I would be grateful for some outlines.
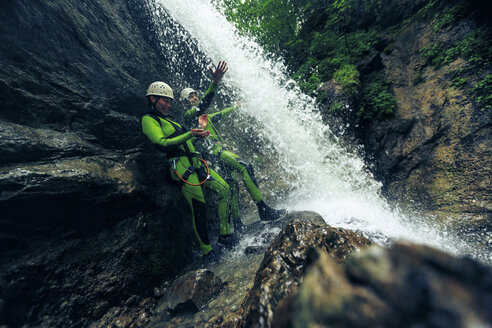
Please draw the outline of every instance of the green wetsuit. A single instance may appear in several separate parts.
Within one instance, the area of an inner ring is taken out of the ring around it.
[[[212,142],[211,149],[208,150],[214,155],[218,156],[220,162],[224,164],[229,168],[241,175],[246,187],[254,202],[257,203],[263,199],[263,198],[256,182],[251,164],[249,164],[241,160],[239,156],[225,149],[226,146],[222,137],[215,126],[214,123],[218,122],[221,118],[229,114],[237,108],[233,106],[218,112],[208,115],[208,123],[205,129],[211,132],[208,140]],[[185,118],[190,121],[204,113],[203,112],[202,108],[193,107],[185,113]],[[232,195],[232,214],[235,219],[239,217],[238,195],[237,192],[233,192]],[[238,188],[233,188],[234,191]],[[208,93],[211,89],[209,87]]]
[[[153,143],[163,147],[161,149],[167,153],[172,177],[174,181],[181,181],[174,171],[175,170],[181,177],[185,176],[188,168],[194,167],[194,172],[190,174],[186,181],[193,184],[197,184],[204,180],[204,176],[206,171],[198,157],[192,142],[195,138],[191,134],[191,132],[184,130],[181,125],[172,120],[170,116],[164,116],[156,113],[142,116],[141,123],[143,132],[149,139]],[[208,236],[207,226],[205,212],[205,201],[201,186],[194,186],[184,183],[181,187],[182,192],[192,212],[192,219],[194,231],[204,255],[207,254],[212,250]],[[218,214],[220,222],[220,235],[230,235],[229,214],[230,189],[228,184],[214,171],[210,169],[209,173],[212,178],[202,184],[205,188],[213,189],[219,195]]]

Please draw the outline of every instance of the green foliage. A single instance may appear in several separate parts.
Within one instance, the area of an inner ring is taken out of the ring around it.
[[[292,69],[295,74],[307,87],[306,91],[312,89],[312,84],[307,80],[316,80],[316,76],[312,76],[314,69],[321,80],[327,80],[343,64],[353,64],[367,55],[378,36],[379,32],[374,29],[368,30],[353,30],[354,17],[365,13],[377,17],[381,7],[381,0],[335,0],[331,1],[321,0],[215,0],[216,4],[223,8],[228,19],[236,24],[238,29],[251,35],[268,50],[285,58],[288,66]],[[330,61],[324,60],[331,57]]]
[[[322,90],[317,93],[316,100],[319,103],[326,103],[330,100],[330,96],[328,92],[323,90]]]
[[[313,94],[313,93],[318,87],[321,83],[322,81],[319,75],[315,72],[306,80],[301,81],[300,80],[299,85],[303,90],[309,94]]]
[[[371,53],[371,47],[376,41],[380,34],[374,29],[367,31],[357,31],[347,34],[342,37],[331,31],[328,31],[324,33],[314,32],[312,41],[307,52],[304,52],[305,61],[299,66],[293,76],[298,82],[303,91],[309,94],[316,89],[320,82],[335,78],[334,73],[340,70],[338,79],[341,79],[341,72],[348,73],[348,68],[353,67],[352,73],[356,73],[354,64]],[[348,92],[354,95],[358,93],[356,84],[341,84],[345,87],[349,87]],[[299,57],[304,56],[299,53]]]
[[[432,65],[434,69],[438,69],[460,57],[467,59],[473,65],[478,68],[482,68],[490,64],[490,59],[492,56],[492,44],[490,40],[490,36],[488,32],[482,29],[475,29],[464,38],[455,42],[454,44],[438,44],[430,45],[421,49],[420,51],[426,60],[428,64]]]
[[[216,4],[224,9],[224,13],[229,20],[234,22],[239,30],[253,36],[268,50],[274,53],[279,53],[285,48],[285,44],[290,40],[294,39],[296,33],[299,27],[300,20],[302,16],[296,15],[299,4],[294,0],[279,1],[273,0],[231,0],[225,1],[215,0]]]
[[[389,84],[381,73],[376,72],[368,76],[360,76],[354,65],[374,52],[373,48],[383,34],[398,34],[398,26],[389,27],[377,24],[385,11],[380,0],[212,0],[222,7],[229,20],[235,23],[239,31],[254,37],[268,51],[283,58],[302,90],[309,94],[313,94],[320,84],[333,78],[341,84],[347,92],[357,98],[361,106],[358,119],[365,120],[385,118],[395,110],[396,103]],[[483,75],[490,70],[490,59],[492,55],[492,46],[490,29],[476,28],[458,40],[432,44],[420,50],[428,65],[438,69],[461,57],[468,61],[466,72],[455,72],[449,77],[455,86],[463,89],[471,85],[470,81],[478,80],[469,76],[473,71]],[[454,0],[429,0],[412,19],[419,19],[431,22],[435,31],[441,31],[455,22],[481,12],[479,1]],[[491,78],[488,74],[469,91],[477,102],[490,109],[491,104]],[[372,17],[374,22],[363,28],[359,17]],[[413,85],[417,85],[426,80],[423,74],[418,74],[413,80]],[[319,101],[325,102],[328,94],[320,92],[317,96]],[[383,50],[387,53],[391,53],[395,45],[391,43]],[[336,102],[331,109],[340,110]]]
[[[453,81],[453,85],[459,88],[461,88],[466,84],[467,80],[461,77],[457,77],[452,80]]]
[[[354,96],[358,95],[360,87],[360,79],[359,81],[360,74],[358,70],[356,69],[355,65],[347,64],[343,64],[341,68],[334,73],[333,77],[344,89],[349,95]]]
[[[396,108],[396,100],[390,88],[390,84],[385,79],[383,74],[379,72],[368,74],[363,81],[361,91],[361,107],[357,115],[362,120],[370,121],[374,119],[380,119],[391,116]]]
[[[475,97],[475,101],[485,107],[481,110],[485,110],[483,109],[492,110],[492,74],[488,74],[479,82],[472,87],[472,92]]]
[[[441,46],[437,44],[433,44],[425,47],[420,50],[420,52],[426,60],[426,63],[432,65],[436,70],[444,65],[444,59],[442,55],[443,50]]]
[[[476,28],[461,39],[453,43],[436,44],[424,48],[420,51],[426,59],[428,64],[432,65],[434,69],[438,69],[460,57],[466,59],[469,65],[466,71],[470,74],[475,74],[479,76],[490,69],[492,54],[492,44],[490,31],[483,28]],[[489,74],[484,76],[478,83],[474,84],[471,90],[464,88],[468,85],[468,81],[461,75],[466,72],[460,71],[451,72],[453,85],[466,91],[471,94],[476,102],[483,106],[484,109],[492,109],[492,76]]]
[[[329,109],[330,112],[340,112],[345,110],[345,105],[343,103],[339,102],[336,102],[332,104]]]
[[[455,22],[466,17],[467,9],[467,4],[463,2],[459,2],[449,7],[445,7],[444,10],[435,13],[433,27],[435,31],[438,31],[454,22]]]

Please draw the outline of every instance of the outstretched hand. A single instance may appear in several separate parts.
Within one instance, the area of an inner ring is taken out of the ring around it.
[[[228,70],[227,63],[224,61],[219,61],[219,62],[215,70],[214,71],[213,67],[209,67],[210,73],[211,73],[213,82],[217,84],[220,83],[224,75],[227,71]]]
[[[199,116],[198,120],[199,126],[203,129],[205,129],[208,123],[208,115],[206,114],[202,114],[204,115]]]
[[[195,137],[201,138],[205,138],[209,136],[210,135],[210,131],[201,129],[193,129],[189,132]]]

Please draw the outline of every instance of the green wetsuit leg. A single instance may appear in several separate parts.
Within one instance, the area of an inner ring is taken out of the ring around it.
[[[192,186],[188,184],[182,183],[181,190],[190,208],[192,216],[192,223],[194,232],[200,247],[204,255],[208,254],[212,249],[209,239],[206,216],[205,198],[201,186]],[[186,168],[190,166],[187,158],[181,157],[176,163],[176,170],[181,177],[186,172]],[[189,183],[196,184],[200,182],[196,173],[192,173],[187,180]],[[171,172],[172,178],[177,181],[181,181],[174,172]]]
[[[239,186],[237,182],[237,174],[234,170],[231,173],[230,185],[231,191],[231,216],[233,220],[233,222],[237,222],[234,220],[240,220],[239,196]]]
[[[232,170],[226,163],[220,160],[219,154],[223,147],[216,147],[212,153],[205,154],[205,159],[211,163],[219,164],[222,171],[222,177],[226,177],[224,179],[229,185],[231,192],[231,196],[230,200],[231,204],[230,211],[232,222],[238,222],[235,220],[240,220],[239,195],[239,186],[237,182],[237,175],[236,171]]]
[[[230,234],[229,211],[229,205],[231,194],[230,188],[228,184],[214,171],[211,168],[209,173],[213,180],[206,181],[203,185],[204,187],[212,190],[218,194],[219,198],[218,208],[219,226],[219,231],[220,235],[226,235]]]
[[[260,191],[256,184],[255,184],[246,167],[240,163],[238,161],[239,156],[229,151],[223,151],[220,155],[220,160],[227,164],[229,168],[233,169],[242,175],[244,183],[254,202],[257,203],[263,199]]]

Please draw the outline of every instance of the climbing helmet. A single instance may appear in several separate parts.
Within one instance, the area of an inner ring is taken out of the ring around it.
[[[147,90],[146,96],[155,95],[153,96],[167,97],[173,99],[174,99],[173,92],[171,88],[168,84],[165,83],[160,81],[156,81],[151,84],[150,85]]]
[[[185,88],[181,91],[180,96],[180,100],[183,101],[187,100],[190,94],[195,93],[197,93],[196,90],[195,90],[191,88]]]

